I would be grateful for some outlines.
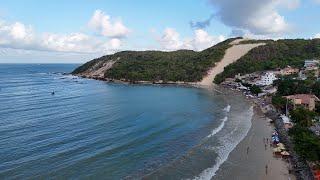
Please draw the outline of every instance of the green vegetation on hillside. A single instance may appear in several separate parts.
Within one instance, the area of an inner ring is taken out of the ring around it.
[[[278,88],[277,95],[282,96],[284,96],[296,94],[307,94],[312,93],[319,97],[320,97],[320,83],[319,81],[309,80],[297,80],[284,78],[276,81],[275,84]]]
[[[252,41],[255,42],[264,42],[267,44],[264,46],[260,46],[251,50],[250,52],[241,58],[236,62],[226,67],[223,73],[219,74],[215,79],[215,83],[220,83],[224,81],[225,78],[234,77],[237,73],[246,74],[256,72],[256,71],[269,70],[277,68],[283,68],[289,65],[296,67],[302,67],[305,59],[314,58],[320,58],[320,39],[307,40],[299,39],[293,40],[282,40],[274,41],[270,40],[262,41]],[[246,44],[246,41],[241,42]]]
[[[289,132],[293,139],[295,151],[301,156],[307,160],[315,162],[319,162],[320,158],[320,139],[315,134],[311,132],[308,128],[297,125],[292,128]]]
[[[229,39],[203,51],[199,52],[188,50],[182,50],[170,52],[152,51],[125,51],[99,58],[86,63],[75,70],[72,74],[78,74],[84,72],[89,69],[101,65],[105,62],[112,60],[117,60],[113,67],[105,73],[105,78],[115,79],[119,80],[122,79],[133,82],[138,81],[157,81],[161,80],[165,82],[170,81],[180,81],[191,82],[200,81],[202,78],[212,66],[223,58],[226,49],[230,47],[229,43],[238,38],[232,38],[234,39]]]

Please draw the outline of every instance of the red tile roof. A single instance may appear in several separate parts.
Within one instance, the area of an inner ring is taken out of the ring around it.
[[[311,98],[315,99],[315,101],[320,101],[320,100],[317,96],[310,94],[296,94],[294,95],[286,96],[286,98],[291,99],[301,99],[301,103],[304,104],[309,104]]]

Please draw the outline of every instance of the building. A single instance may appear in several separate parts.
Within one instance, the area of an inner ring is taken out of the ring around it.
[[[311,60],[305,60],[304,66],[307,70],[316,69],[318,68],[319,64],[319,60],[313,60],[315,59]]]
[[[301,80],[306,80],[307,78],[305,72],[301,70],[302,71],[299,71],[298,75],[298,79]]]
[[[280,70],[279,73],[279,74],[283,76],[290,75],[294,74],[299,73],[299,69],[297,68],[293,68],[290,66],[289,66],[285,68]]]
[[[263,86],[265,86],[272,85],[275,80],[277,80],[277,79],[274,73],[272,72],[267,72],[263,75],[262,75],[260,80],[258,81],[257,81],[256,85]]]
[[[294,95],[286,96],[285,97],[293,102],[294,108],[301,106],[311,111],[314,111],[315,109],[315,104],[320,101],[318,97],[314,95],[310,94],[298,94]]]

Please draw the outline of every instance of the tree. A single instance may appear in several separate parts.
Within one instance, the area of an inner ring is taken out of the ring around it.
[[[272,97],[272,104],[278,109],[280,109],[284,112],[286,108],[287,100],[287,99],[281,96],[277,95],[276,95]]]
[[[250,90],[253,94],[258,95],[260,93],[262,93],[262,91],[260,87],[256,85],[252,85],[250,88]]]
[[[296,109],[291,111],[290,114],[291,118],[293,121],[293,122],[298,124],[299,125],[303,127],[310,127],[312,124],[312,120],[315,118],[316,114],[315,112],[307,110],[307,109],[300,107]]]
[[[319,97],[320,95],[320,82],[318,81],[317,81],[313,84],[312,89],[312,91],[315,95]]]
[[[318,101],[316,104],[316,114],[317,112],[319,116],[320,114],[320,103]]]
[[[293,137],[294,147],[295,151],[301,156],[305,158],[310,161],[317,162],[319,162],[320,158],[320,139],[313,133],[308,129],[306,127],[302,127],[298,125],[297,125],[290,129],[289,134]]]

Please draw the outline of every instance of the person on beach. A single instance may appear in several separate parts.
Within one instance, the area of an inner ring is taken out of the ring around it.
[[[268,174],[268,164],[267,166],[266,164],[265,169],[266,174]]]
[[[265,150],[267,150],[267,144],[265,144]]]

